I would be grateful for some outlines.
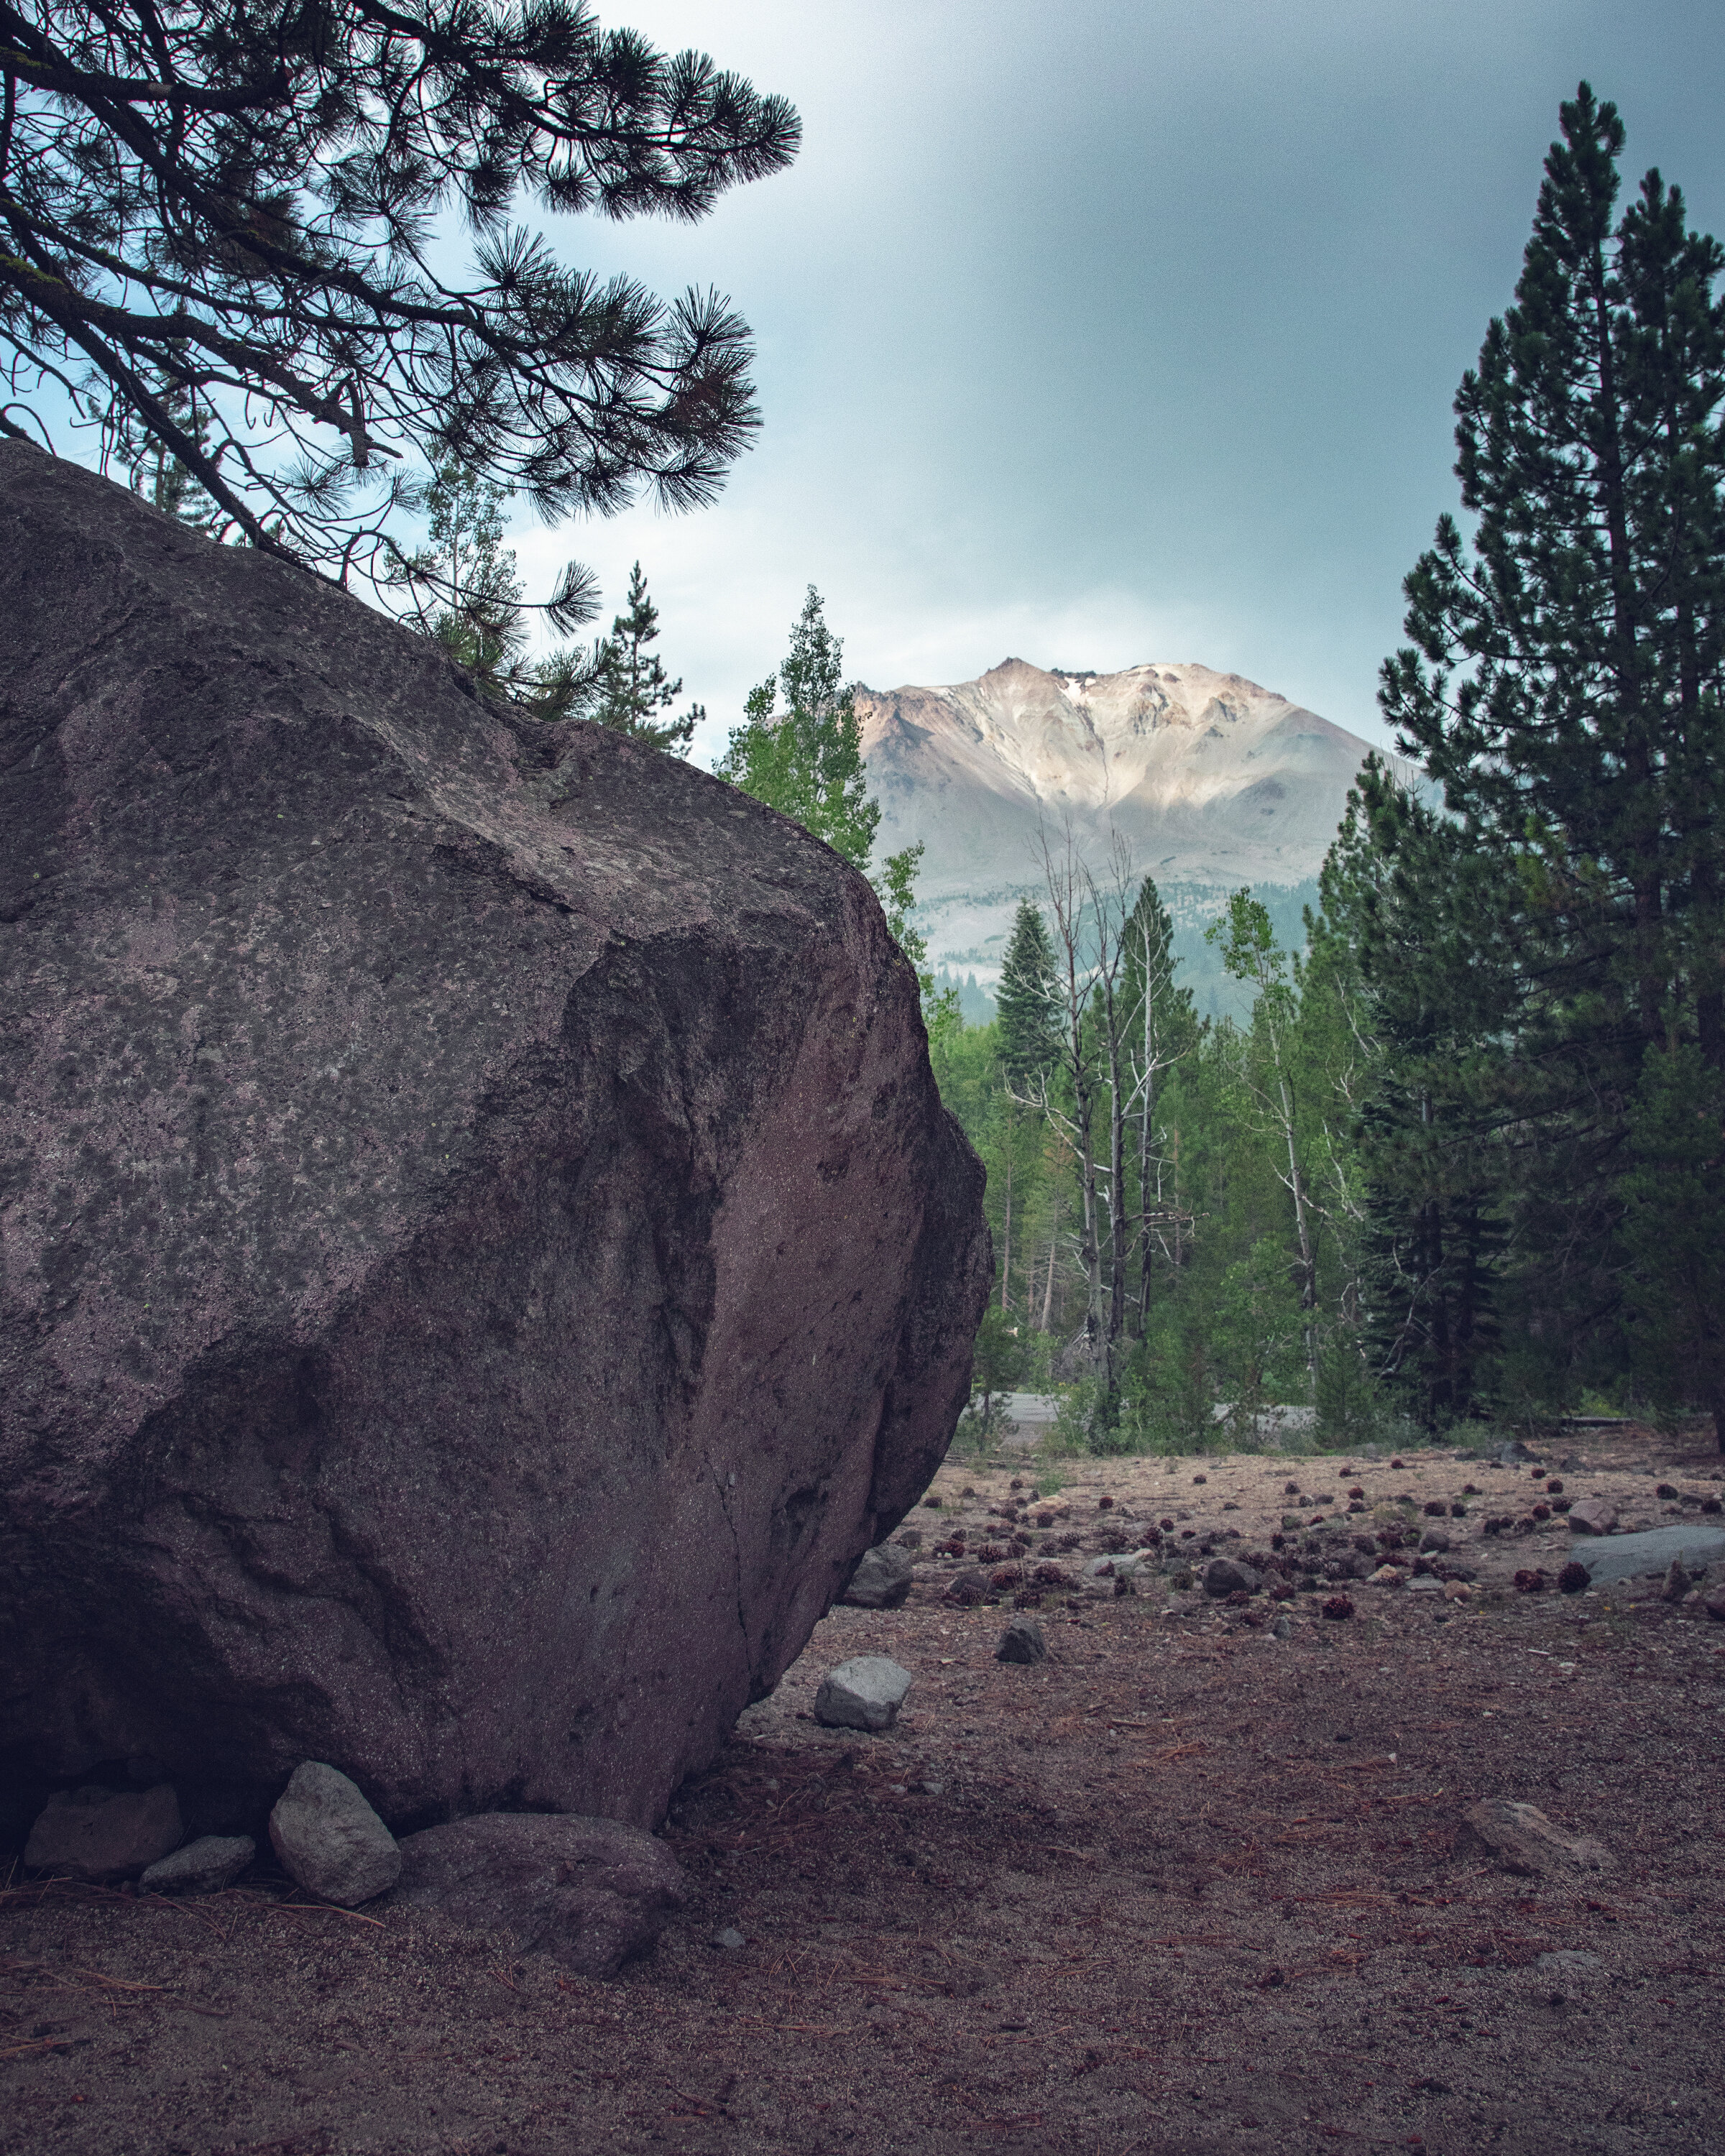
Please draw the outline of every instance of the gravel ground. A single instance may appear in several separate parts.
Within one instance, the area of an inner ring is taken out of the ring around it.
[[[691,1875],[691,1904],[650,1959],[603,1984],[382,1904],[354,1914],[309,1906],[264,1869],[223,1895],[185,1903],[28,1881],[0,1892],[0,2151],[331,2156],[344,2150],[505,2156],[600,2148],[698,2156],[756,2150],[1231,2152],[1245,2148],[1697,2152],[1720,2145],[1716,2055],[1725,1951],[1719,1868],[1725,1630],[1652,1580],[1595,1595],[1516,1592],[1512,1573],[1562,1563],[1560,1515],[1520,1536],[1481,1532],[1486,1517],[1526,1517],[1532,1475],[1414,1454],[1407,1463],[1266,1460],[1088,1463],[1028,1511],[1035,1548],[999,1560],[998,1601],[960,1608],[945,1598],[974,1560],[929,1556],[935,1537],[1012,1541],[1008,1471],[942,1471],[910,1604],[898,1611],[834,1610],[772,1699],[746,1713],[722,1759],[680,1794],[665,1837]],[[1152,1576],[1149,1592],[1094,1599],[1038,1580],[1166,1516],[1224,1550],[1303,1553],[1309,1518],[1352,1486],[1367,1493],[1344,1532],[1389,1533],[1436,1502],[1464,1503],[1448,1557],[1476,1573],[1466,1598],[1353,1583],[1351,1618],[1322,1617],[1334,1588],[1223,1606]],[[1717,1460],[1620,1432],[1585,1440],[1561,1494],[1609,1497],[1627,1527],[1661,1524],[1718,1491]],[[1460,1815],[1482,1795],[1525,1800],[1609,1851],[1607,1872],[1517,1877],[1467,1844]],[[819,1727],[810,1713],[821,1671],[862,1651],[889,1653],[916,1679],[896,1731],[875,1739]],[[1011,1602],[1037,1594],[1050,1655],[1028,1669],[993,1658]]]

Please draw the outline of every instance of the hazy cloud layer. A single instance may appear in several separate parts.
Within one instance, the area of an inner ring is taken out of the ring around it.
[[[568,259],[631,271],[665,293],[693,281],[727,290],[756,329],[765,432],[712,511],[675,520],[641,509],[608,523],[516,535],[535,584],[571,551],[600,569],[609,614],[639,555],[664,614],[663,653],[711,715],[703,761],[779,654],[808,582],[819,585],[855,674],[877,686],[968,679],[1009,654],[1066,668],[1190,660],[1240,673],[1374,737],[1376,667],[1399,638],[1399,581],[1455,494],[1449,403],[1512,286],[1558,104],[1584,74],[1625,110],[1631,176],[1657,162],[1709,229],[1725,228],[1725,14],[1714,5],[1460,0],[1441,10],[1378,4],[1033,4],[624,3],[603,10],[670,47],[692,44],[798,103],[807,146],[790,173],[737,192],[704,226],[553,226]]]

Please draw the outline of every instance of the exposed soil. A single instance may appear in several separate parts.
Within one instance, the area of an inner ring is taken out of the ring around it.
[[[1344,1466],[1368,1495],[1350,1532],[1453,1498],[1454,1559],[1476,1572],[1468,1598],[1354,1583],[1352,1618],[1319,1614],[1333,1589],[1228,1606],[1167,1589],[1094,1599],[1044,1589],[1046,1662],[1004,1666],[993,1655],[1013,1594],[1032,1592],[1043,1548],[1004,1562],[1000,1604],[958,1609],[941,1599],[957,1563],[930,1561],[901,1611],[834,1610],[773,1699],[748,1712],[716,1768],[682,1791],[666,1836],[691,1876],[691,1903],[650,1959],[604,1984],[382,1905],[356,1915],[307,1905],[263,1871],[223,1895],[185,1903],[27,1881],[0,1895],[0,2151],[331,2156],[342,2150],[531,2156],[598,2148],[680,2156],[760,2150],[1218,2152],[1245,2148],[1676,2152],[1719,2145],[1715,2065],[1725,1946],[1720,1868],[1725,1630],[1653,1581],[1597,1594],[1517,1594],[1512,1573],[1562,1563],[1561,1525],[1508,1538],[1476,1531],[1533,1489],[1530,1474],[1411,1455],[1409,1466],[1275,1459],[1084,1464],[1051,1501],[1069,1573],[1116,1529],[1163,1517],[1265,1548],[1297,1480],[1329,1497]],[[1717,1459],[1620,1431],[1572,1440],[1590,1464],[1563,1468],[1566,1494],[1611,1496],[1628,1527],[1648,1524],[1718,1490]],[[1466,1842],[1459,1815],[1481,1795],[1526,1800],[1611,1852],[1605,1874],[1515,1877]],[[916,1678],[897,1731],[878,1739],[819,1728],[809,1713],[820,1673],[858,1651],[890,1653]],[[952,1466],[909,1528],[1002,1532],[1009,1476]]]

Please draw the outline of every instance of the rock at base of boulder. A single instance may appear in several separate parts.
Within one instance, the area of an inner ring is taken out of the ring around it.
[[[206,1835],[197,1839],[147,1867],[138,1881],[141,1892],[193,1895],[218,1892],[229,1886],[254,1860],[256,1846],[251,1837]]]
[[[1220,1598],[1236,1592],[1257,1593],[1262,1585],[1261,1575],[1254,1568],[1231,1558],[1218,1557],[1210,1560],[1204,1567],[1202,1578],[1206,1594]]]
[[[392,1834],[350,1778],[324,1763],[304,1762],[296,1769],[269,1819],[270,1841],[285,1870],[301,1887],[341,1907],[355,1907],[394,1887],[401,1871],[402,1854]]]
[[[1561,1875],[1608,1870],[1614,1861],[1602,1844],[1590,1838],[1566,1836],[1542,1811],[1529,1804],[1487,1799],[1470,1807],[1463,1815],[1459,1851],[1482,1851],[1504,1869],[1519,1876]]]
[[[852,1658],[829,1671],[819,1686],[814,1706],[815,1720],[827,1727],[857,1728],[877,1733],[892,1727],[913,1682],[909,1672],[886,1656],[866,1656]]]
[[[27,1867],[92,1882],[112,1881],[136,1874],[176,1849],[185,1830],[173,1787],[162,1784],[139,1793],[118,1792],[95,1785],[61,1793],[50,1799],[33,1826],[23,1858]]]
[[[1584,1499],[1573,1505],[1566,1517],[1571,1532],[1603,1536],[1610,1533],[1617,1523],[1618,1515],[1615,1507],[1604,1499]]]
[[[393,1906],[431,1910],[465,1927],[507,1935],[516,1952],[546,1953],[580,1976],[604,1979],[652,1948],[670,1919],[686,1902],[686,1877],[668,1851],[649,1834],[619,1822],[568,1815],[484,1814],[409,1835],[400,1845],[402,1874]]]
[[[1046,1642],[1040,1624],[1025,1615],[1014,1619],[1004,1629],[996,1649],[996,1660],[1004,1663],[1029,1666],[1044,1661],[1047,1654]]]
[[[914,1566],[909,1550],[885,1544],[865,1551],[840,1600],[847,1605],[873,1609],[899,1608],[906,1601],[911,1584]]]

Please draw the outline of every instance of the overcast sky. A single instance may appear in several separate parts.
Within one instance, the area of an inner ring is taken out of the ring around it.
[[[726,291],[753,326],[764,429],[714,509],[673,519],[643,507],[610,521],[516,531],[521,564],[536,593],[568,553],[600,572],[609,620],[637,556],[663,613],[661,653],[710,713],[701,760],[719,749],[750,685],[773,670],[810,581],[846,645],[846,671],[875,687],[967,680],[1010,654],[1066,669],[1190,660],[1240,672],[1374,740],[1376,669],[1400,638],[1400,581],[1455,494],[1450,402],[1491,316],[1509,302],[1559,103],[1584,74],[1625,113],[1630,184],[1652,163],[1685,188],[1696,223],[1725,232],[1725,10],[1714,0],[1450,0],[1440,8],[1401,0],[752,0],[723,9],[685,0],[618,0],[600,12],[668,47],[697,46],[798,106],[805,146],[788,172],[737,191],[701,225],[553,222],[549,233],[568,260],[629,271],[667,295],[693,281]]]

